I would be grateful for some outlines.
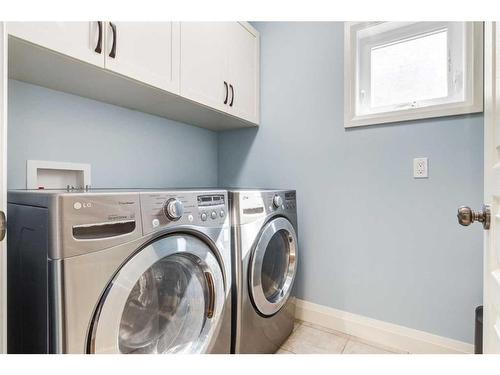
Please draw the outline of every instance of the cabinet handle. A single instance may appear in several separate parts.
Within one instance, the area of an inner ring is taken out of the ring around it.
[[[226,104],[227,104],[228,100],[228,93],[229,95],[228,85],[226,81],[224,81],[225,91],[226,95],[225,93],[225,99],[223,103]]]
[[[112,46],[111,50],[109,54],[109,57],[114,58],[116,57],[116,53],[117,37],[117,33],[116,26],[114,23],[110,22],[109,24],[110,24],[113,34],[113,39]]]
[[[234,89],[231,83],[229,86],[231,90],[231,100],[229,106],[232,107],[233,105],[235,95],[234,93]]]
[[[99,54],[101,54],[102,50],[102,21],[97,21],[98,27],[98,39],[96,47],[94,51]]]

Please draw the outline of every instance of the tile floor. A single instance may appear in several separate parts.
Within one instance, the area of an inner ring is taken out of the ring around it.
[[[336,331],[309,323],[300,321],[296,321],[293,333],[275,354],[401,354],[402,352],[389,348],[383,346],[379,344],[370,342]]]

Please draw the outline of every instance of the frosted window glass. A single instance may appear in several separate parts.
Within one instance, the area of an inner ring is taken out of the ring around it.
[[[447,97],[448,93],[447,60],[447,30],[438,32],[377,47],[371,48],[371,107],[377,107],[416,102],[424,100]]]

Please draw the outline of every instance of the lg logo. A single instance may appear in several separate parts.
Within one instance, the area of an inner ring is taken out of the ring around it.
[[[75,202],[73,206],[74,208],[74,209],[78,210],[82,208],[88,208],[92,207],[92,204],[90,202],[84,203],[79,202]]]

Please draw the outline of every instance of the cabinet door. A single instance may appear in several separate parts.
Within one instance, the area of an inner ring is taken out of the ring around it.
[[[85,62],[104,67],[104,51],[101,52],[95,51],[99,41],[99,27],[98,22],[9,22],[7,28],[8,33],[19,38]],[[104,23],[101,23],[102,27],[102,31],[101,36],[104,37]]]
[[[227,63],[228,33],[231,23],[227,22],[181,22],[181,57],[180,80],[180,95],[194,101],[225,112],[228,111],[227,99],[228,91]]]
[[[259,48],[260,44],[258,32],[249,25],[245,23],[235,23],[231,24],[231,29],[228,33],[230,40],[228,48],[229,79],[231,84],[230,107],[229,113],[254,123],[259,123],[259,88],[260,84],[259,71]]]
[[[128,77],[155,87],[175,93],[179,93],[179,23],[175,22],[108,22],[106,26],[106,53],[105,68]]]

